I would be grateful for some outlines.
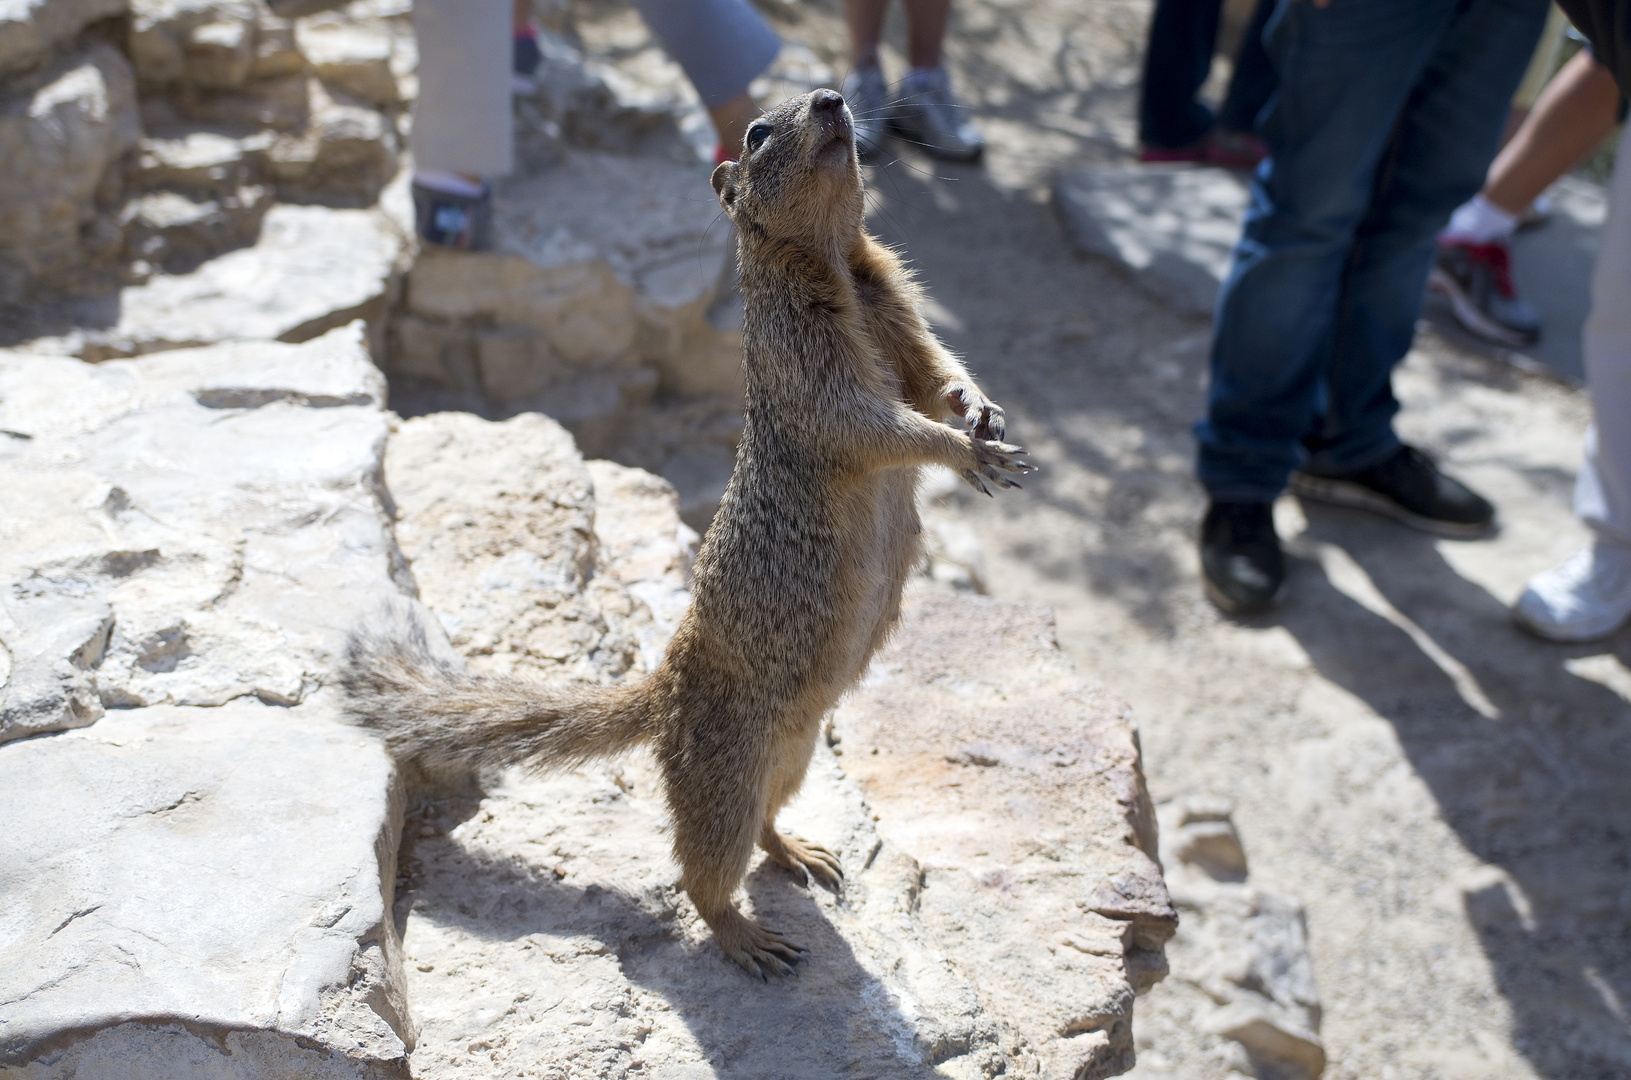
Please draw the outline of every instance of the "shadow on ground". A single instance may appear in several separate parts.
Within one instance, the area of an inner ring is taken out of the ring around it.
[[[1060,607],[1062,638],[1079,660],[1102,660],[1117,680],[1151,678],[1198,684],[1149,696],[1191,710],[1190,717],[1144,715],[1143,724],[1235,723],[1235,712],[1297,711],[1300,675],[1251,684],[1249,648],[1197,600],[1193,535],[1203,501],[1192,480],[1189,424],[1201,410],[1208,327],[1154,300],[1115,266],[1071,253],[1040,191],[1002,187],[981,170],[914,160],[879,175],[873,228],[913,259],[936,302],[936,330],[967,359],[991,396],[1009,410],[1011,439],[1029,446],[1044,471],[996,505],[966,494],[957,497],[996,558],[995,590]],[[1302,550],[1339,549],[1401,619],[1386,618],[1333,584],[1320,561],[1296,559],[1287,606],[1257,628],[1283,627],[1313,662],[1314,675],[1347,691],[1392,725],[1410,768],[1426,783],[1450,829],[1489,874],[1464,892],[1464,910],[1512,1019],[1491,1015],[1486,1031],[1459,1033],[1470,1045],[1510,1045],[1547,1080],[1606,1080],[1631,1075],[1631,707],[1618,694],[1564,665],[1606,651],[1631,667],[1631,631],[1597,647],[1567,648],[1537,642],[1514,628],[1503,603],[1455,570],[1433,540],[1358,514],[1311,507]],[[1373,1013],[1346,1016],[1350,1041],[1334,1044],[1333,1076],[1377,1075],[1412,1033],[1377,1030]],[[1527,396],[1524,375],[1463,350],[1444,370],[1481,392]],[[1572,478],[1514,453],[1494,456],[1541,490],[1563,489]],[[1338,921],[1391,917],[1377,901],[1321,897]],[[1431,1011],[1431,972],[1409,971],[1391,982]],[[1334,979],[1332,1010],[1372,1008],[1373,988],[1343,990]],[[1152,751],[1148,764],[1159,788],[1209,781],[1161,775],[1171,764]],[[1204,681],[1222,674],[1246,702],[1212,698]],[[1436,1022],[1409,1004],[1398,1004],[1426,1034]],[[1445,864],[1443,854],[1422,850],[1412,871]],[[1363,942],[1347,941],[1344,964],[1369,954]],[[1263,770],[1283,747],[1259,745]],[[1168,745],[1194,747],[1204,740],[1186,732]],[[1115,655],[1126,649],[1158,662],[1144,665]],[[1242,741],[1274,729],[1241,725]],[[1340,879],[1346,867],[1328,866],[1321,874]]]
[[[749,912],[808,950],[793,976],[753,978],[725,957],[666,873],[634,879],[632,889],[591,882],[556,865],[571,832],[527,845],[528,854],[499,856],[441,831],[478,812],[474,799],[426,805],[441,822],[402,851],[407,876],[397,918],[406,930],[408,905],[434,928],[471,941],[489,968],[485,982],[501,988],[498,1004],[529,1009],[534,1015],[513,1026],[505,1018],[484,1020],[479,1029],[508,1055],[493,1064],[508,1071],[546,1065],[593,1076],[622,1075],[648,1055],[662,1076],[717,1076],[726,1080],[887,1076],[923,1080],[936,1076],[891,990],[869,973],[834,924],[831,899],[763,860],[743,881]],[[695,1050],[652,1051],[644,1045],[667,1013],[681,1021]],[[458,1022],[444,1022],[427,1036],[442,1049],[463,1047]],[[440,966],[459,965],[458,953],[432,944],[427,954]],[[652,851],[629,857],[662,861],[663,838],[653,835]],[[928,1056],[938,1061],[967,1047],[931,1047]],[[432,1061],[415,1075],[443,1075]],[[706,1063],[683,1064],[697,1051]],[[599,863],[594,854],[578,852],[588,864]],[[634,1000],[625,1000],[628,984],[638,989]],[[627,875],[628,858],[612,875]],[[493,1035],[511,1025],[514,1036]]]
[[[1356,512],[1306,505],[1309,522],[1302,544],[1331,545],[1347,553],[1389,605],[1444,653],[1436,658],[1407,630],[1339,589],[1319,562],[1299,566],[1296,602],[1274,619],[1298,640],[1323,676],[1362,699],[1392,724],[1412,766],[1433,792],[1444,816],[1470,852],[1506,874],[1466,893],[1466,909],[1515,1017],[1514,1042],[1542,1075],[1562,1080],[1607,1080],[1631,1073],[1631,1039],[1625,1003],[1631,1002],[1631,729],[1631,706],[1614,692],[1565,668],[1565,661],[1608,651],[1631,660],[1631,633],[1623,632],[1607,644],[1566,647],[1539,643],[1513,626],[1504,605],[1452,569],[1431,539]]]

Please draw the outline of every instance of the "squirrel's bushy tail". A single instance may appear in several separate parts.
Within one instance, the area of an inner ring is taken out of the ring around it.
[[[465,776],[491,767],[520,764],[542,769],[568,768],[621,751],[645,740],[650,733],[650,712],[643,686],[615,687],[558,686],[499,676],[470,674],[451,658],[439,656],[428,641],[424,625],[416,613],[388,628],[367,624],[351,634],[341,680],[349,720],[381,733],[394,756],[432,776]]]

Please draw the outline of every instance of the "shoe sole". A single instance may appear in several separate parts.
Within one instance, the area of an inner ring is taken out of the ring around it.
[[[1240,604],[1227,596],[1203,573],[1202,578],[1204,595],[1224,614],[1235,617],[1247,617],[1265,614],[1279,605],[1284,594],[1283,586],[1265,603],[1259,606],[1249,606]]]
[[[1580,644],[1599,641],[1614,635],[1627,622],[1624,618],[1606,629],[1599,630],[1595,629],[1572,632],[1565,630],[1543,627],[1529,619],[1515,607],[1509,610],[1513,620],[1520,628],[1545,641],[1562,644]]]
[[[1481,311],[1451,275],[1435,265],[1430,274],[1429,288],[1446,296],[1450,300],[1453,314],[1462,327],[1474,335],[1492,343],[1514,348],[1529,347],[1538,341],[1538,335],[1532,337],[1513,330],[1495,321]]]
[[[1285,594],[1283,580],[1268,600],[1259,605],[1244,605],[1230,597],[1217,587],[1207,574],[1203,565],[1201,569],[1201,579],[1205,596],[1220,610],[1227,615],[1242,617],[1264,614],[1279,605]]]
[[[1447,522],[1418,515],[1385,496],[1351,481],[1320,477],[1301,472],[1294,472],[1290,479],[1289,489],[1298,496],[1334,505],[1374,512],[1425,533],[1449,539],[1475,539],[1485,537],[1494,531],[1495,521],[1479,524]]]
[[[887,125],[890,133],[914,146],[931,156],[943,160],[957,162],[970,162],[977,161],[982,157],[985,148],[983,144],[966,151],[954,151],[931,143],[920,133],[899,122],[891,122]]]

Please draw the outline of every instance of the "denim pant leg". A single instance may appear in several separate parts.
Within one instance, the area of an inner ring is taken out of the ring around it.
[[[1369,211],[1357,229],[1346,268],[1333,345],[1325,374],[1324,409],[1305,444],[1310,467],[1331,474],[1354,473],[1388,456],[1399,444],[1390,424],[1399,407],[1391,388],[1391,372],[1410,348],[1436,246],[1435,238],[1455,209],[1479,190],[1496,150],[1508,108],[1546,17],[1545,0],[1480,0],[1452,21],[1413,91],[1379,169]]]
[[[1277,77],[1263,42],[1265,27],[1277,6],[1277,0],[1259,0],[1252,18],[1245,30],[1234,63],[1234,68],[1225,99],[1218,112],[1217,122],[1221,127],[1237,131],[1249,132],[1255,130],[1257,119],[1277,87]]]
[[[1210,110],[1196,98],[1209,73],[1223,0],[1157,0],[1150,27],[1139,107],[1139,139],[1144,146],[1174,149],[1192,145],[1208,132],[1214,121]]]
[[[1422,281],[1373,288],[1380,273],[1349,274],[1355,238],[1370,212],[1402,118],[1416,98],[1436,109],[1433,80],[1450,79],[1459,89],[1464,79],[1437,61],[1457,22],[1476,20],[1486,46],[1517,70],[1524,65],[1506,58],[1532,47],[1542,0],[1455,0],[1339,0],[1324,9],[1303,3],[1280,4],[1265,33],[1281,86],[1263,114],[1260,130],[1272,153],[1257,174],[1244,229],[1217,307],[1207,416],[1197,425],[1199,478],[1215,500],[1267,501],[1281,493],[1331,395],[1327,382],[1339,332],[1357,337],[1344,342],[1344,403],[1365,397],[1351,388],[1380,373],[1385,398],[1364,400],[1339,438],[1347,449],[1354,444],[1353,426],[1366,427],[1373,449],[1392,437],[1389,422],[1394,407],[1385,377],[1404,351],[1391,327],[1414,325]],[[1521,69],[1508,78],[1456,48],[1454,62],[1475,68],[1467,80],[1487,79],[1482,91],[1502,109]],[[1377,265],[1393,266],[1388,242],[1377,246]],[[1415,152],[1431,170],[1435,150],[1428,144]],[[1390,223],[1410,217],[1397,206]]]

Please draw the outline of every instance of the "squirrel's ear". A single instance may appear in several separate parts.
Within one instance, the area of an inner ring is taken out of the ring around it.
[[[727,212],[731,210],[737,197],[737,181],[740,167],[737,162],[727,160],[718,165],[712,174],[711,182],[722,206]]]

